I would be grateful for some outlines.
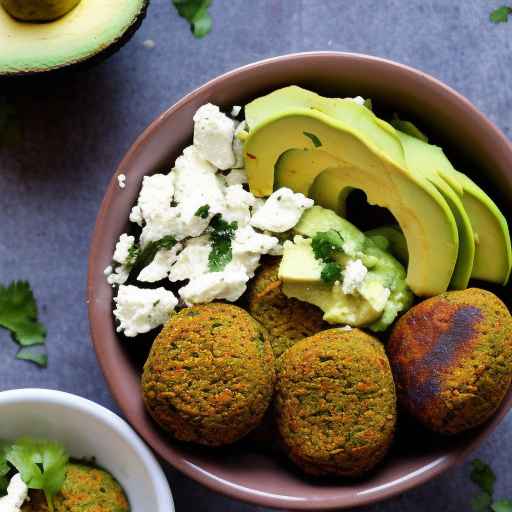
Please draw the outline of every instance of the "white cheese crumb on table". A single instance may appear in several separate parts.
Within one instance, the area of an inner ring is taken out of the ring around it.
[[[126,175],[124,174],[119,174],[117,177],[118,184],[119,188],[124,189],[126,186]]]

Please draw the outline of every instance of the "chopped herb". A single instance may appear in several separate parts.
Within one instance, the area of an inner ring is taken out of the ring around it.
[[[321,278],[324,282],[329,283],[333,283],[341,278],[342,271],[341,267],[338,263],[334,262],[327,262],[323,267],[321,274]]]
[[[491,507],[491,509],[495,512],[512,512],[512,500],[506,499],[502,499],[504,500],[499,500],[493,503]]]
[[[480,493],[471,500],[471,508],[473,512],[489,512],[492,503],[492,499],[490,495],[486,493]]]
[[[168,235],[157,241],[149,242],[143,249],[137,248],[137,256],[130,271],[130,279],[136,279],[141,271],[152,262],[158,251],[162,249],[169,250],[175,246],[177,242],[175,238],[171,235]]]
[[[208,267],[211,272],[217,272],[223,270],[226,265],[232,260],[232,250],[231,243],[238,225],[236,221],[229,223],[224,220],[220,214],[216,214],[212,219],[209,226],[210,238],[212,248],[209,254],[209,262]]]
[[[134,265],[140,253],[140,248],[138,245],[134,244],[135,245],[130,246],[128,250],[128,256],[125,265],[130,267]]]
[[[37,304],[30,286],[28,282],[24,281],[15,281],[7,287],[0,285],[0,326],[9,330],[15,342],[24,347],[30,347],[34,345],[40,345],[44,344],[46,336],[46,329],[38,320]],[[46,367],[47,363],[47,356],[44,354],[44,362],[41,353],[38,357],[29,355],[37,352],[22,349],[18,353],[17,358],[31,361]]]
[[[508,22],[509,17],[512,13],[512,7],[508,6],[501,6],[490,13],[489,17],[490,21],[496,24]]]
[[[53,498],[61,489],[65,479],[66,469],[69,457],[65,450],[60,444],[53,442],[25,438],[18,441],[6,450],[6,460],[20,473],[23,480],[30,489],[43,490],[48,503],[49,510],[53,512]]]
[[[202,38],[210,32],[212,27],[212,20],[208,10],[213,0],[173,0],[173,3],[179,15],[187,20],[190,24],[192,32],[196,38]]]
[[[470,477],[473,482],[484,492],[492,496],[494,492],[494,486],[496,479],[496,477],[492,469],[489,465],[478,459],[472,460],[472,469]]]
[[[336,254],[342,250],[343,241],[339,233],[333,230],[328,230],[330,231],[316,233],[312,240],[312,248],[316,258],[326,262],[333,262]]]
[[[428,137],[411,122],[407,121],[401,120],[395,112],[393,119],[390,124],[396,129],[418,139],[428,143]]]
[[[16,356],[17,359],[32,362],[37,365],[43,368],[46,368],[48,364],[48,358],[47,354],[31,346],[32,347],[22,347],[18,352]]]
[[[210,206],[208,204],[202,205],[204,206],[199,207],[195,213],[195,216],[205,219],[208,217],[209,213]]]
[[[373,111],[373,107],[372,100],[371,98],[368,98],[364,100],[364,108],[365,106],[368,110]]]
[[[315,134],[308,132],[303,132],[304,135],[312,141],[312,142],[316,149],[317,148],[322,146],[322,144],[320,140]]]

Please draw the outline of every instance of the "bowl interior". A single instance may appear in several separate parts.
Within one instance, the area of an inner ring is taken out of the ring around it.
[[[282,457],[248,444],[221,452],[195,448],[175,443],[159,430],[144,411],[139,382],[141,367],[148,348],[146,343],[129,345],[116,335],[112,315],[112,290],[106,283],[102,270],[109,264],[117,237],[126,230],[129,211],[137,196],[143,175],[162,169],[166,170],[191,140],[193,114],[198,107],[208,101],[225,107],[246,103],[253,98],[285,85],[297,84],[326,95],[371,97],[379,115],[397,112],[416,123],[431,136],[434,143],[442,144],[461,170],[466,172],[489,191],[509,217],[506,206],[512,203],[512,150],[504,136],[461,96],[430,77],[406,67],[371,57],[348,54],[318,53],[294,55],[254,64],[220,77],[190,94],[154,122],[136,142],[119,166],[118,172],[127,175],[127,187],[121,191],[114,176],[104,199],[99,215],[91,249],[88,287],[91,330],[98,358],[114,395],[130,422],[158,453],[177,468],[215,490],[261,505],[295,509],[317,509],[350,507],[380,500],[408,489],[435,476],[457,462],[483,439],[512,406],[512,393],[508,395],[494,419],[482,428],[455,438],[443,439],[420,430],[417,425],[401,425],[392,453],[374,474],[361,481],[314,481],[306,479],[293,469]]]
[[[0,439],[12,440],[26,436],[59,441],[64,445],[73,458],[91,460],[93,457],[97,464],[111,472],[124,488],[133,511],[151,510],[157,512],[168,512],[173,510],[172,500],[165,477],[153,457],[137,436],[125,422],[106,409],[76,396],[62,393],[37,390],[21,390],[13,392],[0,392]]]

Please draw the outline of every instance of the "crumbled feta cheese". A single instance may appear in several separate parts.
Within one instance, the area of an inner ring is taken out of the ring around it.
[[[251,218],[251,212],[250,208],[255,204],[256,199],[254,195],[243,188],[241,184],[229,186],[225,190],[225,209],[222,214],[223,219],[228,222],[236,221],[239,227],[247,225]]]
[[[294,193],[291,189],[283,187],[274,192],[266,201],[264,205],[256,211],[251,220],[251,225],[262,230],[267,230],[273,232],[284,232],[294,227],[298,222],[304,210],[312,207],[314,202],[300,193]]]
[[[235,163],[235,158],[232,146],[235,128],[235,122],[219,110],[218,106],[209,103],[199,108],[193,117],[194,123],[194,133],[193,142],[199,153],[203,158],[222,170],[231,169]]]
[[[265,200],[261,198],[256,198],[254,205],[251,209],[251,212],[253,216],[257,213],[258,210],[262,208],[265,204]]]
[[[350,256],[355,256],[357,252],[357,245],[355,241],[350,239],[343,242],[342,248],[345,253]]]
[[[239,115],[242,109],[242,107],[238,105],[234,105],[236,106],[233,106],[231,112],[231,116],[235,118],[236,117]]]
[[[159,218],[168,216],[174,193],[174,173],[168,174],[157,174],[144,177],[138,200],[137,205],[133,207],[130,216],[130,221],[134,222],[142,226],[144,221],[147,223],[158,220]]]
[[[344,294],[353,294],[358,292],[368,272],[368,269],[364,265],[361,260],[357,259],[358,260],[350,260],[344,268],[343,275],[342,290]]]
[[[134,337],[138,334],[148,332],[166,322],[178,303],[178,301],[172,292],[167,290],[162,287],[155,289],[143,289],[131,285],[127,286],[121,285],[119,289],[117,297],[114,298],[115,304],[114,315],[119,322],[117,329],[118,332],[123,332],[128,337]]]
[[[113,268],[111,264],[104,269],[104,275],[107,276],[111,275],[113,272]]]
[[[257,233],[251,226],[246,226],[236,230],[232,245],[232,253],[235,254],[249,253],[260,254],[267,254],[279,244],[278,238],[264,234]]]
[[[171,249],[160,249],[156,254],[152,262],[144,268],[142,270],[136,279],[141,282],[156,282],[166,278],[171,270],[171,266],[177,261],[177,256],[179,252],[183,247],[181,244],[177,244]]]
[[[126,264],[129,258],[130,249],[134,246],[135,242],[135,238],[124,233],[120,237],[116,245],[115,250],[113,256],[113,260],[117,262],[122,265]]]
[[[117,177],[118,182],[118,186],[122,189],[124,189],[126,186],[126,175],[124,174],[119,174]]]
[[[365,99],[360,96],[356,96],[358,97],[348,98],[347,98],[358,104],[363,106],[365,103]]]
[[[203,236],[191,239],[186,242],[185,247],[178,255],[176,261],[170,270],[169,277],[171,282],[181,281],[199,276],[208,272],[208,260],[211,249],[211,245],[207,234]]]
[[[243,185],[248,183],[248,178],[245,169],[233,169],[224,177],[226,182],[227,186],[239,185]]]
[[[114,271],[107,276],[107,281],[111,286],[121,285],[125,283],[129,277],[130,269],[123,265],[119,265],[121,266],[116,267],[115,271]]]
[[[345,325],[345,326],[339,328],[339,330],[344,331],[351,331],[352,329],[353,328],[349,325]]]
[[[235,265],[229,266],[229,264],[223,272],[210,272],[191,279],[190,282],[179,290],[179,294],[186,304],[190,305],[210,302],[215,299],[224,299],[233,302],[237,300],[245,292],[248,279],[246,272],[241,268]]]
[[[244,119],[236,128],[234,134],[233,143],[232,145],[235,161],[232,167],[235,168],[244,168],[244,160],[243,151],[244,143],[242,139],[242,134],[247,130],[247,124]]]
[[[20,512],[22,507],[28,496],[28,487],[18,472],[11,479],[7,489],[7,495],[0,498],[0,512]]]

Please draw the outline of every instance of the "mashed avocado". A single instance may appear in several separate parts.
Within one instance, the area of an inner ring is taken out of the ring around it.
[[[333,324],[346,324],[354,326],[368,326],[375,331],[385,330],[394,320],[398,313],[410,307],[413,296],[406,283],[406,271],[399,261],[350,223],[329,210],[316,206],[304,214],[294,231],[299,234],[291,241],[285,243],[283,258],[279,271],[279,277],[283,282],[283,291],[285,295],[319,306],[324,312],[324,320]]]

